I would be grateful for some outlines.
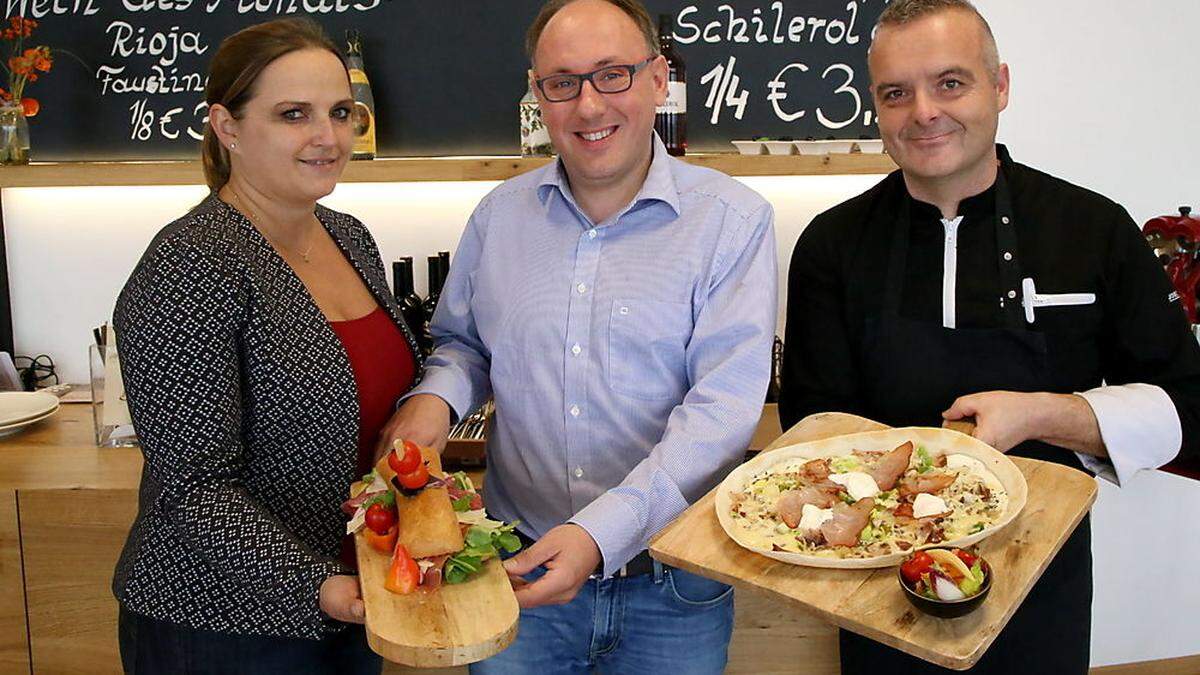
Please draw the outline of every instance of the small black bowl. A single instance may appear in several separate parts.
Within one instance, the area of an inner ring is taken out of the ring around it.
[[[963,616],[973,611],[981,605],[989,593],[992,585],[992,570],[987,561],[981,558],[981,567],[985,576],[983,584],[979,592],[972,596],[958,600],[946,601],[928,598],[919,594],[910,587],[897,569],[897,575],[898,581],[910,603],[924,613],[941,618],[955,618]]]

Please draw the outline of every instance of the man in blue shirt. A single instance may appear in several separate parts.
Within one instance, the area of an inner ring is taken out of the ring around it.
[[[613,672],[664,670],[722,672],[732,628],[732,594],[727,586],[649,561],[648,539],[714,486],[742,457],[762,411],[776,316],[777,273],[772,207],[758,195],[725,175],[671,158],[653,131],[656,106],[666,99],[667,72],[650,18],[637,0],[551,0],[536,18],[527,38],[536,95],[560,160],[504,183],[483,199],[469,220],[431,325],[436,344],[424,376],[382,435],[442,446],[450,422],[494,396],[497,414],[489,433],[486,505],[492,517],[514,522],[533,544],[505,563],[523,610],[517,640],[507,651],[472,668],[474,672],[572,672],[596,667]]]

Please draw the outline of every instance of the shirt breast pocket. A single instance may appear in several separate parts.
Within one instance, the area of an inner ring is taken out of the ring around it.
[[[642,400],[681,399],[687,387],[686,349],[693,328],[690,304],[641,299],[615,299],[612,304],[609,329],[608,362],[611,386],[618,393]]]

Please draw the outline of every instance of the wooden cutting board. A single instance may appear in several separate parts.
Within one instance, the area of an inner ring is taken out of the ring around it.
[[[979,550],[995,570],[991,593],[978,610],[959,619],[940,619],[923,614],[909,603],[900,588],[896,569],[842,570],[794,566],[748,551],[729,538],[719,524],[714,509],[715,490],[690,507],[650,542],[651,556],[667,564],[743,588],[767,592],[830,623],[937,664],[957,670],[967,669],[978,661],[1094,502],[1098,490],[1094,477],[1062,465],[1011,456],[1028,483],[1028,500],[1022,512],[1008,527],[980,543]],[[887,428],[877,422],[841,413],[822,413],[803,419],[763,451],[846,434]]]
[[[460,584],[444,585],[435,591],[418,591],[408,595],[393,594],[384,588],[384,579],[390,564],[390,557],[371,548],[360,531],[356,536],[356,550],[366,615],[366,630],[369,646],[386,660],[412,667],[427,668],[463,665],[482,660],[506,648],[516,636],[519,610],[512,588],[499,559],[490,560],[475,578]]]

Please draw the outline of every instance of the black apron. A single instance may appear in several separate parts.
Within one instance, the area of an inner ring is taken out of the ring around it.
[[[1003,326],[995,329],[954,329],[906,318],[899,314],[911,232],[910,204],[902,198],[892,236],[882,316],[865,324],[862,356],[866,415],[893,426],[941,425],[941,413],[959,396],[992,390],[1055,391],[1044,334],[1026,329],[1021,301],[1021,273],[1011,199],[1003,171],[998,171],[995,188],[997,249],[1003,286],[999,302],[1004,318]],[[1005,628],[970,673],[1050,673],[1065,675],[1088,672],[1092,590],[1090,525],[1086,516]],[[918,673],[955,673],[844,630],[839,638],[843,674]],[[1011,453],[1081,467],[1072,452],[1038,443],[1024,443]]]

